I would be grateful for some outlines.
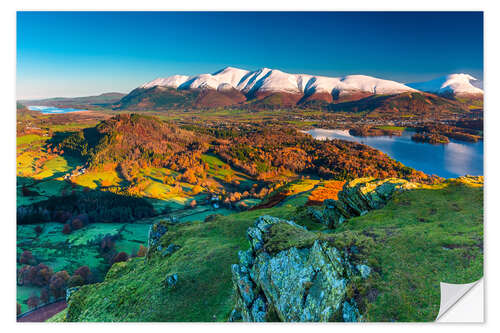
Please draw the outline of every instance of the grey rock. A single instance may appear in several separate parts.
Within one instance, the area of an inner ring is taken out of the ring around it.
[[[156,249],[159,244],[159,242],[161,238],[167,231],[167,227],[159,223],[155,223],[150,226],[148,237],[148,248],[151,249]]]
[[[240,312],[235,309],[234,308],[231,312],[229,319],[229,322],[237,322],[242,320],[242,316]]]
[[[360,274],[362,278],[368,278],[371,272],[371,268],[368,266],[363,264],[360,264],[356,265],[356,268]]]
[[[358,322],[361,320],[361,316],[357,307],[356,304],[355,300],[351,299],[350,303],[349,301],[344,301],[342,314],[344,322]]]
[[[239,261],[241,266],[248,268],[252,266],[254,262],[254,257],[253,257],[251,249],[250,249],[246,251],[239,251],[238,254]]]
[[[178,281],[178,275],[176,274],[170,274],[172,275],[167,275],[165,279],[165,285],[170,288],[171,288],[175,287]]]
[[[66,294],[65,299],[66,297],[66,303],[68,303],[71,297],[74,293],[80,289],[80,287],[70,287],[72,288],[67,288],[66,290]]]
[[[322,211],[316,215],[322,223],[329,226],[329,228],[335,228],[343,223],[350,218],[367,214],[370,210],[382,208],[392,197],[394,193],[399,192],[418,187],[418,185],[401,179],[391,178],[380,180],[372,178],[360,178],[345,184],[342,190],[338,194],[338,200],[326,199],[323,204]]]
[[[255,322],[265,322],[266,320],[267,311],[267,307],[265,302],[262,296],[259,295],[255,300],[252,305],[251,309],[252,321]]]
[[[292,222],[268,216],[263,216],[257,219],[255,226],[250,228],[247,234],[252,247],[247,251],[240,251],[238,255],[240,264],[236,264],[231,267],[236,296],[235,309],[241,316],[243,321],[266,321],[270,316],[271,311],[279,320],[288,322],[299,321],[327,321],[334,317],[344,317],[344,312],[349,315],[346,319],[352,319],[357,309],[350,302],[346,307],[347,287],[350,278],[355,274],[369,274],[370,268],[365,265],[354,265],[350,262],[348,253],[340,250],[323,241],[316,240],[310,248],[299,249],[294,247],[284,250],[272,255],[262,248],[262,239],[274,223],[288,223],[306,230]]]

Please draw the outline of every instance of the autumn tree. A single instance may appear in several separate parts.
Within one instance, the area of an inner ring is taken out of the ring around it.
[[[27,303],[28,307],[31,308],[35,308],[40,305],[40,301],[39,297],[34,294],[33,294],[28,298]]]
[[[112,262],[113,263],[121,262],[129,260],[128,259],[128,255],[124,252],[120,252],[114,256]]]
[[[32,265],[36,264],[36,260],[32,254],[32,252],[27,250],[25,250],[21,255],[19,261],[20,264],[25,264]]]
[[[147,247],[146,247],[141,244],[139,247],[139,250],[137,252],[137,256],[140,257],[145,257],[147,253]]]
[[[91,271],[89,267],[87,266],[82,266],[75,270],[74,275],[78,275],[81,276],[84,282],[84,283],[88,283],[90,279]]]

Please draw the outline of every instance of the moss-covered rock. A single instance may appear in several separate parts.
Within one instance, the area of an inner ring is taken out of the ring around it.
[[[370,268],[362,263],[355,264],[350,262],[349,252],[353,250],[344,244],[344,249],[340,250],[332,245],[336,239],[308,231],[292,222],[262,215],[256,222],[254,227],[249,228],[248,236],[253,248],[245,252],[239,252],[240,264],[232,266],[233,281],[236,293],[236,302],[233,314],[238,314],[243,321],[327,321],[343,317],[360,320],[359,310],[346,300],[349,282],[354,275],[368,277]],[[341,315],[347,311],[348,317]],[[349,308],[343,309],[346,303]],[[239,316],[233,315],[232,320]]]
[[[374,209],[378,209],[384,206],[392,197],[394,193],[417,188],[421,185],[401,179],[391,178],[380,180],[372,178],[360,178],[346,183],[343,188],[338,194],[338,200],[333,200],[329,199],[325,200],[322,209],[312,214],[323,223],[327,225],[332,229],[340,225],[350,218],[357,216],[361,216]]]

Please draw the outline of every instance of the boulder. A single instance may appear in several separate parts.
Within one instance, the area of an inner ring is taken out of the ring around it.
[[[151,249],[157,248],[160,242],[161,237],[165,234],[168,230],[166,226],[160,223],[155,223],[150,226],[148,237],[148,248]]]
[[[174,288],[176,285],[178,281],[178,275],[176,274],[169,274],[171,275],[167,275],[165,279],[165,285],[169,288]]]
[[[331,228],[335,228],[343,223],[350,218],[365,215],[368,211],[381,208],[391,199],[394,193],[416,188],[420,185],[401,179],[391,178],[380,180],[372,178],[360,178],[346,183],[343,188],[338,194],[338,200],[328,199],[324,201],[322,209],[313,213],[312,216]]]
[[[250,228],[247,233],[251,247],[248,251],[238,252],[239,264],[232,265],[231,269],[236,297],[236,302],[230,320],[240,320],[253,322],[266,321],[305,322],[328,321],[334,318],[341,318],[358,321],[360,317],[355,304],[347,300],[347,286],[353,276],[367,277],[370,271],[369,267],[361,263],[352,264],[347,253],[339,250],[319,238],[315,240],[311,238],[312,233],[305,228],[292,222],[269,216],[262,216],[257,219],[254,226]],[[291,246],[276,253],[267,252],[266,243],[272,235],[272,230],[286,230],[278,229],[279,224],[284,224],[295,230],[292,234],[300,240],[312,239],[310,243],[299,242],[295,247],[292,239]],[[302,233],[307,236],[301,237]]]
[[[66,303],[68,303],[71,297],[74,293],[80,289],[80,288],[78,285],[77,287],[73,287],[69,288],[66,289],[66,293],[65,300],[66,298]]]

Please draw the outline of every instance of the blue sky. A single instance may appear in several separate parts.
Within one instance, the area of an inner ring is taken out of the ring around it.
[[[356,13],[344,12],[260,12],[207,13],[185,12],[17,12],[17,97],[21,99],[62,96],[82,96],[114,91],[128,92],[146,81],[175,74],[188,74],[211,73],[226,66],[238,67],[253,70],[264,67],[275,68],[288,72],[327,75],[365,74],[405,82],[424,80],[455,72],[466,72],[483,80],[483,13],[451,12],[361,12]]]

